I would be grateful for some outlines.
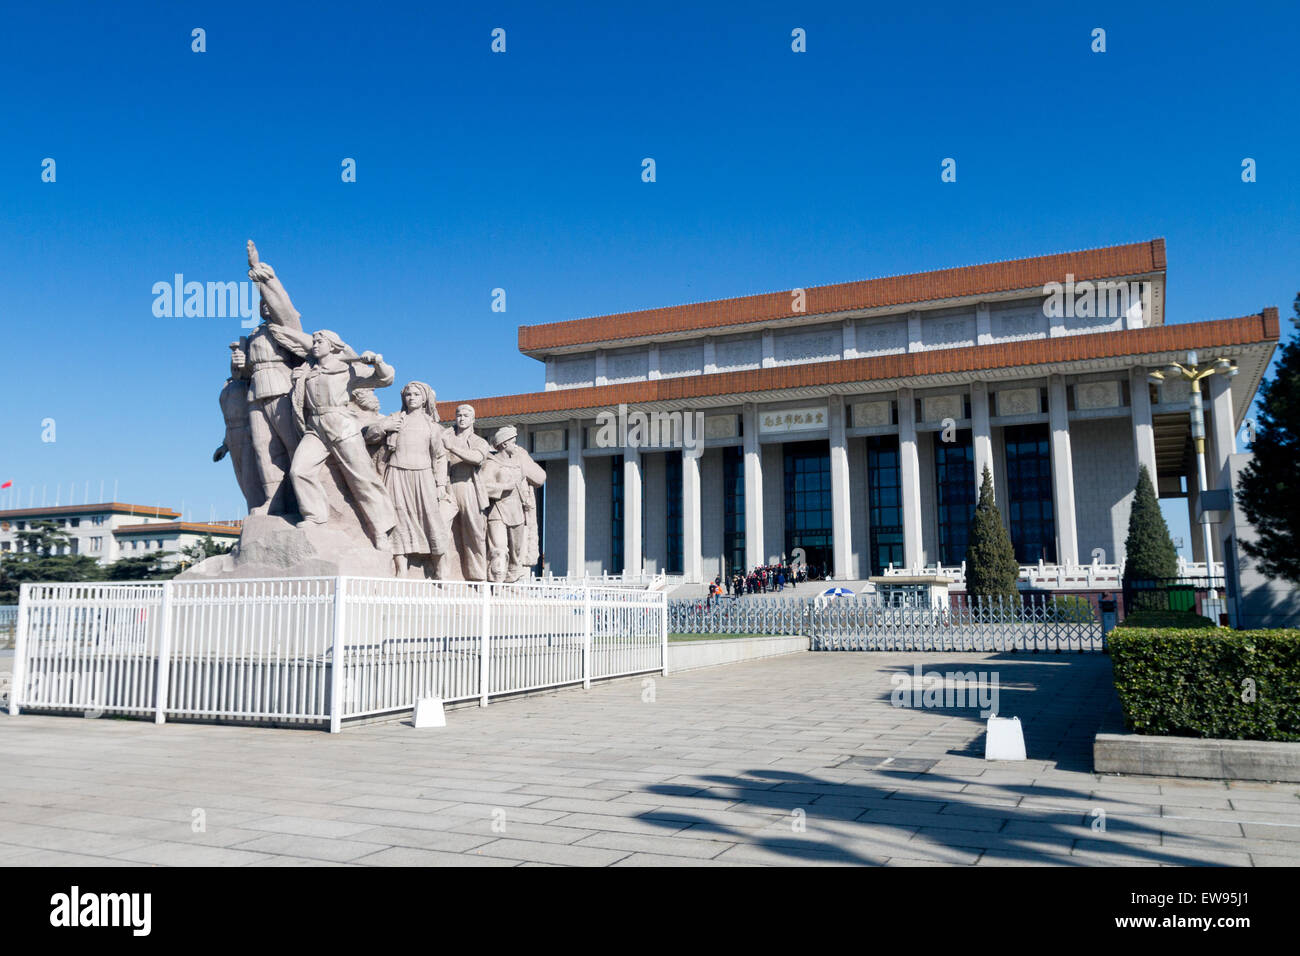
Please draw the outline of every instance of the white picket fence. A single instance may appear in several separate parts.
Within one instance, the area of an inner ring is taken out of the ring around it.
[[[409,711],[418,698],[439,697],[446,703],[476,699],[485,707],[491,697],[663,670],[667,655],[667,603],[663,592],[536,583],[513,585],[341,577],[116,584],[24,584],[21,589],[9,710],[72,712],[181,718],[327,725],[337,733],[344,719]]]
[[[1088,564],[1057,564],[1040,561],[1036,564],[1019,566],[1018,586],[1025,589],[1050,589],[1055,591],[1117,589],[1122,587],[1124,565],[1095,562]],[[932,575],[949,579],[953,591],[965,590],[965,561],[958,565],[918,565],[914,567],[896,567],[891,564],[882,572],[885,576],[903,576]],[[1209,567],[1203,562],[1188,562],[1180,556],[1178,560],[1177,577],[1202,579],[1211,573],[1222,585],[1224,570],[1223,562],[1216,562]]]

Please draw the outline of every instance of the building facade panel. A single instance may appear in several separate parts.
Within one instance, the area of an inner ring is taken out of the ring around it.
[[[773,358],[777,364],[790,364],[814,361],[824,361],[841,357],[843,348],[843,332],[840,324],[834,324],[778,333],[774,337]]]
[[[584,355],[557,359],[555,363],[555,384],[562,388],[587,387],[596,385],[596,365],[594,356]]]
[[[704,579],[712,581],[723,573],[722,558],[724,548],[724,449],[706,447],[701,462],[701,496],[703,504],[701,512],[702,567]]]
[[[659,358],[659,372],[662,377],[703,374],[704,366],[704,349],[701,343],[689,343],[678,345],[664,345],[660,347]]]
[[[1136,455],[1130,421],[1125,418],[1072,421],[1070,426],[1074,475],[1075,510],[1078,533],[1079,561],[1086,563],[1093,561],[1093,550],[1099,548],[1103,553],[1100,563],[1114,563],[1122,559],[1128,520],[1137,478]]]
[[[1051,323],[1044,310],[1042,300],[1035,299],[992,304],[990,308],[991,337],[994,343],[1001,343],[1025,341],[1048,337],[1050,333]]]
[[[762,444],[763,490],[763,533],[765,562],[775,562],[785,550],[785,501],[783,444]]]
[[[614,478],[614,463],[621,464],[621,456],[604,455],[585,458],[586,472],[585,573],[592,575],[604,573],[622,574],[621,560],[616,566],[614,558],[616,550],[621,554],[621,548],[616,548],[613,542],[614,522],[613,508]]]
[[[976,345],[976,323],[974,308],[960,308],[958,309],[943,309],[922,313],[921,320],[921,346],[922,350],[949,348],[969,347]]]

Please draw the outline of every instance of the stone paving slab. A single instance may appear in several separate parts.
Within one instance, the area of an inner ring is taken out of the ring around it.
[[[1300,860],[1300,785],[1101,775],[1091,772],[1091,739],[1111,699],[1109,659],[1102,655],[812,653],[654,678],[655,702],[643,701],[641,678],[450,711],[446,728],[419,731],[399,721],[346,728],[344,734],[111,719],[0,716],[0,865],[442,866],[957,865],[1226,865],[1295,866]],[[923,670],[996,672],[1002,714],[1022,718],[1030,759],[990,764],[982,760],[984,723],[974,708],[895,708],[890,701],[893,674]],[[901,771],[879,763],[889,756],[905,762]],[[1104,808],[1105,831],[1092,829]]]

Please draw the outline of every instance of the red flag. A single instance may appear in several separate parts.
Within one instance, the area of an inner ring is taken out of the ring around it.
[[[0,489],[8,488],[12,486],[12,481],[7,481],[0,485]]]

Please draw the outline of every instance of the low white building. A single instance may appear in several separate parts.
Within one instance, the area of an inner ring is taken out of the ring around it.
[[[21,551],[21,535],[44,521],[52,524],[70,540],[60,553],[92,556],[103,565],[124,557],[141,556],[151,551],[179,552],[181,548],[203,541],[210,534],[217,543],[232,543],[238,540],[240,523],[200,523],[182,522],[180,513],[167,508],[115,502],[104,503],[0,510],[0,555]]]

